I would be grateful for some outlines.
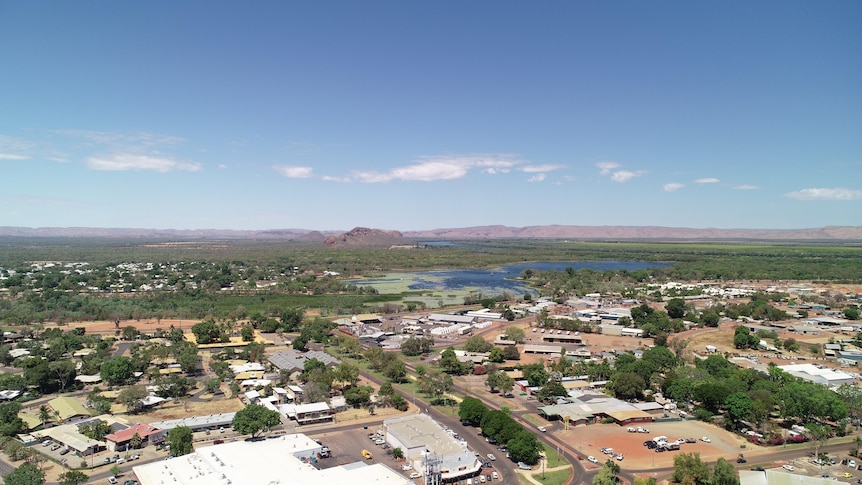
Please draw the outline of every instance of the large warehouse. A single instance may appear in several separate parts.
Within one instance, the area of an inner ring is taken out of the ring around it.
[[[321,470],[312,465],[311,460],[323,447],[303,434],[292,434],[273,439],[231,442],[199,448],[191,454],[133,467],[135,477],[141,485],[171,484],[176,485],[273,485],[280,484],[303,485],[330,485],[334,483],[371,483],[385,485],[412,485],[412,481],[383,464],[369,464],[358,462]]]

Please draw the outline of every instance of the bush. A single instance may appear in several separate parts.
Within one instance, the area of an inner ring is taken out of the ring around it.
[[[697,408],[695,412],[695,416],[698,420],[706,422],[712,422],[713,418],[713,413],[707,409],[703,408]]]

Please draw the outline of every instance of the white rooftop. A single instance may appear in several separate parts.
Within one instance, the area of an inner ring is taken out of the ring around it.
[[[191,454],[166,460],[133,467],[133,471],[141,485],[173,484],[180,485],[273,485],[280,484],[303,485],[330,485],[334,483],[372,483],[386,485],[407,485],[413,483],[408,478],[382,464],[367,465],[361,462],[319,470],[303,459],[312,456],[321,449],[320,445],[303,434],[292,434],[276,438],[253,441],[238,441],[200,448]]]

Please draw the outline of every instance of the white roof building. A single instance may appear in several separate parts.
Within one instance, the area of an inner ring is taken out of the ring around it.
[[[384,485],[408,485],[414,482],[381,463],[369,464],[358,462],[321,470],[314,467],[310,461],[323,447],[303,434],[292,434],[273,439],[254,441],[239,441],[199,448],[194,453],[166,460],[133,467],[135,477],[141,485],[173,484],[180,485],[250,485],[272,484],[311,485],[330,485],[334,483],[372,483]]]
[[[836,387],[842,384],[853,384],[854,376],[846,372],[818,366],[813,364],[790,364],[788,365],[776,366],[780,369],[790,374],[810,382],[821,384],[831,387]]]

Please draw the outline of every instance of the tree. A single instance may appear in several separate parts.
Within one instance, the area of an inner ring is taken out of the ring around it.
[[[397,460],[403,459],[404,457],[404,453],[401,447],[396,447],[392,449],[392,453],[393,457]]]
[[[669,318],[680,319],[684,317],[686,312],[686,304],[684,298],[671,298],[668,302],[665,308],[667,312]]]
[[[505,361],[505,355],[502,348],[497,347],[493,347],[489,353],[488,360],[495,363],[500,363]]]
[[[138,449],[142,446],[143,440],[139,433],[135,432],[131,439],[130,440],[130,447],[134,449]]]
[[[232,421],[232,428],[236,431],[242,434],[250,434],[253,439],[259,432],[277,425],[280,423],[280,414],[276,411],[270,410],[263,406],[255,404],[251,404],[236,413]]]
[[[21,404],[17,402],[8,402],[0,404],[0,436],[13,436],[19,433],[25,429],[25,425],[22,419],[18,416],[21,406]]]
[[[39,408],[39,414],[38,414],[40,422],[43,426],[51,420],[51,415],[50,411],[47,406],[43,404]]]
[[[621,467],[611,459],[608,459],[602,467],[593,478],[592,483],[595,485],[616,485],[617,481],[617,475],[619,474]]]
[[[100,368],[100,374],[102,379],[107,383],[111,385],[116,385],[125,384],[131,381],[134,377],[134,369],[132,361],[129,357],[119,356],[103,362]]]
[[[849,320],[860,320],[860,311],[858,307],[852,306],[844,309],[843,312],[845,317]]]
[[[5,476],[4,481],[5,485],[41,485],[45,483],[45,475],[43,471],[38,468],[35,464],[26,463],[17,468],[7,475]]]
[[[711,471],[708,465],[701,460],[699,453],[682,453],[674,456],[674,472],[672,476],[673,481],[681,484],[700,485],[708,484],[710,479]]]
[[[540,456],[539,453],[542,448],[542,444],[534,434],[515,423],[518,430],[506,443],[510,457],[514,461],[522,461],[527,464],[534,465],[538,462]],[[506,415],[509,421],[514,421],[510,416]],[[507,422],[502,429],[506,429]]]
[[[133,386],[123,389],[119,394],[117,399],[119,403],[123,404],[129,413],[136,413],[143,410],[143,399],[147,397],[148,393],[145,386],[140,385],[138,386]]]
[[[512,340],[518,343],[522,343],[525,342],[526,338],[525,332],[522,328],[514,326],[509,326],[504,330],[504,334],[507,340]]]
[[[721,457],[716,462],[713,472],[713,476],[709,485],[739,485],[739,479],[735,467],[729,462],[725,458]]]
[[[642,395],[646,387],[645,381],[639,374],[632,372],[620,372],[615,374],[608,386],[614,393],[617,398],[629,400],[627,399],[637,398]]]
[[[251,324],[247,324],[242,326],[241,331],[241,337],[244,342],[250,342],[254,340],[254,329]]]
[[[60,482],[61,485],[81,485],[87,483],[89,476],[78,470],[69,470],[59,476]]]
[[[221,342],[226,335],[223,327],[210,318],[192,326],[191,331],[195,336],[197,344],[207,344]]]
[[[191,453],[193,450],[193,433],[190,427],[184,426],[177,426],[168,432],[166,440],[170,448],[171,456],[182,456]]]
[[[459,418],[463,421],[469,421],[474,427],[480,424],[485,414],[488,410],[487,406],[479,399],[471,397],[465,397],[460,403],[458,412]]]
[[[453,349],[450,347],[441,352],[439,364],[443,371],[450,374],[461,375],[463,372],[463,365],[458,359]]]
[[[478,335],[474,335],[467,340],[464,345],[464,350],[471,352],[481,353],[488,352],[493,348],[493,345],[485,340],[482,336]]]
[[[507,346],[503,348],[503,353],[506,360],[520,360],[520,354],[516,346]]]

